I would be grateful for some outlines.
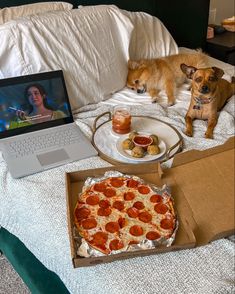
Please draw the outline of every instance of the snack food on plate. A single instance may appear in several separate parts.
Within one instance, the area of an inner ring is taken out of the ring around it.
[[[159,154],[160,152],[160,147],[159,149],[158,145],[149,145],[147,148],[147,150],[148,154],[153,155]]]
[[[159,139],[157,135],[152,134],[152,135],[149,136],[153,139],[151,140],[153,140],[152,145],[158,145],[159,143]]]
[[[122,145],[123,149],[132,150],[135,146],[131,139],[127,139],[129,138],[125,139],[122,143]]]
[[[132,150],[131,155],[134,157],[138,158],[142,158],[144,156],[145,152],[145,151],[142,147],[138,146],[135,146]]]
[[[161,151],[159,145],[159,140],[158,136],[154,134],[148,135],[140,133],[136,131],[132,131],[127,138],[122,141],[122,146],[123,150],[131,150],[130,155],[133,157],[138,158],[142,158],[146,155],[156,155],[160,153]]]
[[[124,175],[118,172],[112,171],[106,173],[101,179],[92,178],[88,178],[78,199],[74,212],[75,225],[80,235],[91,250],[97,250],[98,253],[108,254],[136,249],[153,248],[160,244],[164,244],[168,246],[173,242],[177,226],[177,221],[172,199],[168,191],[167,187],[159,188],[146,183],[138,177]]]

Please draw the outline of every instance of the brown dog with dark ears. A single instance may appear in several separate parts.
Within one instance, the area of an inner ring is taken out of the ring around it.
[[[191,100],[190,105],[188,111],[185,116],[186,128],[185,134],[189,136],[193,136],[193,128],[192,124],[194,119],[208,120],[208,126],[205,135],[206,138],[213,138],[213,132],[215,127],[217,123],[218,115],[218,111],[220,111],[227,101],[235,92],[235,77],[232,78],[232,83],[230,83],[226,80],[221,78],[225,72],[221,69],[216,67],[206,68],[198,68],[184,64],[181,64],[181,70],[185,73],[188,78],[192,80],[191,95]]]

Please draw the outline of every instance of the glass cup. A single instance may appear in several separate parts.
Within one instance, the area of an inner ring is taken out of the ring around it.
[[[112,130],[116,133],[121,134],[125,134],[130,132],[131,128],[131,118],[130,107],[128,106],[122,106],[118,105],[113,108],[112,125]]]

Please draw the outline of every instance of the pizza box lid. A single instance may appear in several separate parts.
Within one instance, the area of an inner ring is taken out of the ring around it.
[[[89,266],[109,262],[116,260],[159,253],[168,251],[184,249],[206,244],[215,239],[230,235],[234,232],[234,138],[232,138],[223,145],[203,151],[199,151],[193,150],[176,155],[171,168],[163,171],[159,163],[152,163],[129,165],[120,165],[74,172],[66,173],[66,184],[68,227],[71,249],[71,254],[74,267],[78,267]],[[155,249],[130,252],[126,252],[108,256],[84,258],[77,255],[77,242],[74,233],[74,220],[73,213],[77,198],[87,177],[98,177],[108,170],[117,170],[124,173],[136,175],[148,182],[161,186],[164,182],[170,185],[179,221],[179,226],[174,243],[169,247],[159,247]]]
[[[191,226],[196,239],[196,245],[204,245],[214,240],[234,234],[235,227],[234,202],[234,181],[235,177],[234,170],[234,149],[235,137],[232,137],[222,145],[202,151],[193,150],[176,155],[171,169],[166,170],[163,177],[165,182],[172,186],[172,195],[182,193],[192,211]]]

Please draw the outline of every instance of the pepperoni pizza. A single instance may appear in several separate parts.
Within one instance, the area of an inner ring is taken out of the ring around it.
[[[105,254],[109,254],[114,251],[120,250],[122,251],[127,250],[128,246],[139,243],[144,240],[155,240],[159,243],[168,239],[172,236],[176,226],[176,217],[171,196],[166,192],[161,194],[155,192],[150,185],[146,184],[140,179],[134,179],[127,176],[121,176],[119,177],[109,177],[87,187],[80,195],[75,208],[74,213],[75,223],[81,237],[83,237],[90,246]]]

